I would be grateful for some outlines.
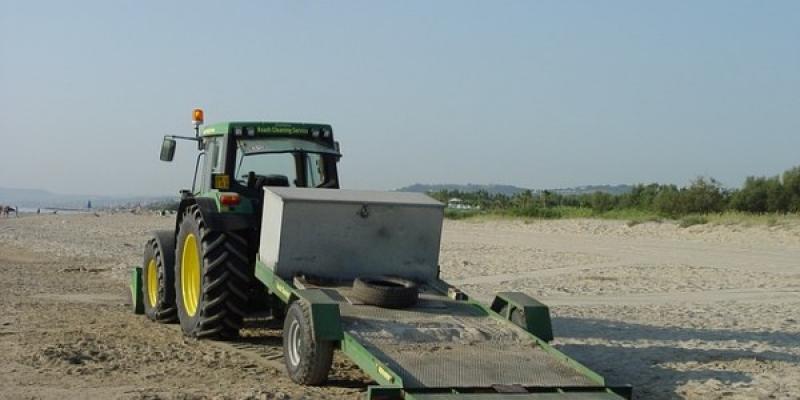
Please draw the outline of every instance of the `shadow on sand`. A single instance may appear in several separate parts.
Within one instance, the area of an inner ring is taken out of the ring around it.
[[[796,348],[800,340],[800,334],[783,332],[738,331],[654,326],[596,319],[554,317],[553,322],[556,338],[611,341],[611,344],[567,344],[556,346],[562,351],[604,376],[610,384],[628,383],[633,385],[636,399],[678,399],[683,397],[677,392],[681,386],[690,381],[702,382],[713,379],[732,384],[752,382],[752,376],[745,372],[725,370],[726,364],[737,362],[763,363],[776,361],[800,365],[800,356],[776,351],[755,351],[744,349],[724,349],[735,342],[757,342],[774,346]],[[687,349],[658,342],[673,342],[692,341],[705,348]],[[692,365],[688,370],[678,370],[664,365],[668,363]],[[639,341],[639,347],[613,343]],[[641,344],[641,340],[653,342]],[[714,344],[708,342],[728,342]]]

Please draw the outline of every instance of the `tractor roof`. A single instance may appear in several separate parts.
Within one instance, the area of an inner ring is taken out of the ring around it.
[[[202,136],[214,136],[232,133],[239,135],[251,135],[266,136],[270,135],[291,136],[296,135],[303,136],[307,135],[317,137],[323,137],[330,138],[332,135],[332,127],[327,124],[284,122],[254,121],[231,121],[229,122],[223,122],[207,125],[202,130]],[[237,133],[236,128],[241,128]]]

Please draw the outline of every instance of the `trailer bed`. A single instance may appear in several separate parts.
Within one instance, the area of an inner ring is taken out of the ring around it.
[[[595,387],[599,384],[545,350],[524,330],[491,314],[469,302],[457,301],[431,290],[421,293],[419,301],[414,307],[403,309],[389,309],[363,304],[352,298],[348,287],[341,287],[334,290],[327,289],[329,296],[339,302],[343,331],[351,336],[400,377],[405,388],[460,388],[491,387],[499,385],[517,385],[527,387]]]

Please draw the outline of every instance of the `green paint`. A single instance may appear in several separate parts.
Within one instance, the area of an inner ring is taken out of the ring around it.
[[[604,378],[592,370],[552,347],[544,340],[538,337],[529,331],[525,331],[545,352],[574,369],[588,378],[595,382],[600,386],[605,386],[605,382]],[[492,317],[510,324],[511,322],[504,316],[500,314],[480,303],[470,300],[468,302],[480,308],[486,312]]]
[[[337,301],[328,296],[324,289],[303,289],[301,290],[296,290],[298,297],[308,302],[311,308],[312,325],[315,337],[331,341],[337,341],[341,340],[343,336],[339,305]]]
[[[382,362],[375,357],[352,336],[345,331],[341,344],[341,351],[357,365],[368,375],[377,382],[382,385],[401,388],[403,385],[402,379],[398,375]]]
[[[288,304],[294,299],[299,297],[292,286],[282,280],[281,278],[274,274],[273,270],[257,259],[255,266],[255,276],[260,281],[268,288],[270,292],[274,294],[285,303]]]
[[[132,307],[135,314],[144,314],[144,308],[142,286],[142,267],[133,267],[131,273],[130,284],[130,288]]]
[[[520,292],[499,292],[496,296],[490,307],[492,310],[502,315],[508,320],[512,320],[512,313],[516,310],[521,310],[525,319],[525,326],[522,327],[539,338],[548,342],[553,339],[552,328],[549,310],[547,306],[524,293]]]

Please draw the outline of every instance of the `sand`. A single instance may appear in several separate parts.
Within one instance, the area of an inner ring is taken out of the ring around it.
[[[442,276],[477,298],[489,302],[496,291],[524,291],[551,306],[555,337],[554,345],[612,381],[634,385],[637,399],[800,399],[800,226],[701,225],[683,229],[671,223],[649,223],[628,227],[623,221],[563,220],[525,223],[521,221],[446,221],[444,229],[441,260]],[[0,398],[244,399],[361,398],[368,381],[355,366],[338,356],[330,387],[316,388],[296,386],[284,375],[278,329],[245,329],[247,340],[233,345],[183,339],[175,325],[157,325],[129,312],[126,280],[130,266],[141,262],[141,250],[148,230],[173,228],[175,217],[123,214],[89,215],[44,215],[0,220]]]

